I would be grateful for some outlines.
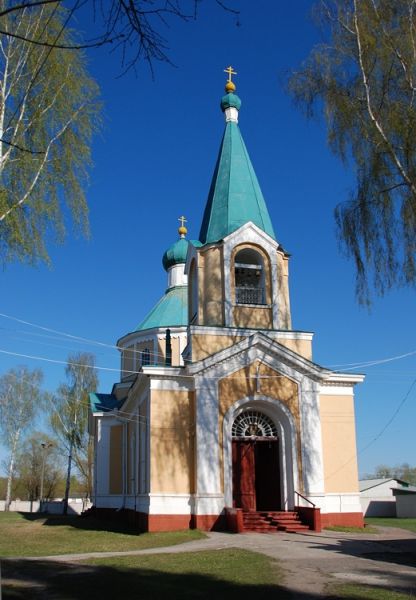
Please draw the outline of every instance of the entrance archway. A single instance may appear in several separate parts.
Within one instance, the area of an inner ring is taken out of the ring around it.
[[[281,503],[279,441],[276,425],[268,415],[256,410],[247,410],[240,413],[234,421],[232,427],[232,468],[233,506],[244,510],[267,511],[282,509]]]

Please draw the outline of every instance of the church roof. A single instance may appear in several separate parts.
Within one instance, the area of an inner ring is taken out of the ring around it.
[[[187,326],[188,322],[188,307],[187,286],[177,286],[168,289],[165,294],[148,314],[145,318],[134,331],[141,331],[154,328],[182,326]]]
[[[222,98],[221,107],[226,114],[227,122],[209,192],[199,238],[203,244],[219,241],[246,223],[251,221],[273,238],[276,239],[265,201],[249,156],[237,123],[237,116],[241,101],[235,94],[229,93]],[[230,115],[226,113],[231,111],[236,111]]]
[[[188,240],[182,237],[169,247],[164,254],[162,260],[163,266],[166,271],[171,267],[177,264],[185,263],[189,244]]]
[[[123,402],[118,401],[116,397],[112,394],[107,394],[94,392],[89,394],[90,406],[92,412],[107,412],[119,408]]]

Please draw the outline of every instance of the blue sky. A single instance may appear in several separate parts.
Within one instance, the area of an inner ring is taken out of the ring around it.
[[[354,173],[331,155],[327,146],[324,122],[307,122],[284,91],[284,76],[299,64],[320,37],[309,17],[311,2],[230,1],[229,5],[241,8],[240,23],[210,0],[203,0],[196,22],[172,21],[165,32],[174,66],[156,63],[154,80],[145,65],[140,66],[136,77],[132,71],[120,79],[120,56],[103,48],[89,53],[91,71],[101,86],[105,110],[104,132],[94,142],[94,165],[87,194],[90,208],[91,239],[78,238],[70,229],[65,246],[50,246],[53,267],[31,268],[15,263],[1,271],[0,312],[38,325],[104,343],[100,346],[77,342],[0,316],[0,350],[64,361],[71,352],[83,350],[95,352],[100,370],[100,391],[109,391],[118,377],[119,357],[113,346],[118,338],[134,329],[163,293],[167,279],[161,263],[162,253],[177,238],[178,216],[186,215],[190,239],[197,237],[224,125],[219,105],[226,77],[222,70],[231,63],[237,71],[237,92],[242,100],[240,127],[263,192],[279,242],[291,253],[290,276],[293,328],[314,332],[314,361],[325,366],[347,368],[349,364],[381,360],[415,351],[415,291],[395,291],[381,299],[375,298],[371,313],[356,304],[353,266],[339,253],[332,211],[337,203],[347,198]],[[356,388],[357,441],[359,451],[377,437],[401,403],[415,378],[416,354],[406,358],[360,369],[368,375],[364,384]],[[358,457],[360,474],[371,472],[377,464],[415,463],[414,426],[416,419],[416,392],[414,388],[386,432]],[[64,377],[64,365],[0,353],[0,372],[22,363],[44,369],[46,388],[53,390]],[[88,31],[89,21],[81,21],[79,25]]]

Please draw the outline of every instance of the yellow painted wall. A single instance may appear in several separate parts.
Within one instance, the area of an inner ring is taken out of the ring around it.
[[[222,248],[213,246],[199,253],[199,261],[200,293],[199,303],[201,308],[200,319],[199,323],[208,326],[220,326],[224,324],[223,310],[224,302],[222,267]]]
[[[301,340],[281,338],[277,337],[277,341],[282,345],[297,353],[308,360],[312,360],[312,344],[311,340]]]
[[[195,423],[195,401],[194,392],[169,391],[153,390],[151,396],[151,493],[194,493],[194,445]]]
[[[147,446],[146,434],[148,413],[147,408],[147,402],[143,401],[139,407],[139,436],[136,447],[139,458],[138,467],[138,487],[139,493],[144,493],[148,491],[146,486],[148,465]]]
[[[131,376],[134,369],[134,345],[130,348],[125,348],[122,352],[122,377],[123,379]]]
[[[179,338],[177,337],[173,337],[172,335],[171,339],[172,355],[172,366],[179,366],[180,364],[180,351]]]
[[[219,381],[219,421],[220,443],[221,471],[223,475],[223,423],[225,414],[234,403],[242,398],[249,396],[261,395],[278,400],[288,408],[294,419],[297,432],[297,456],[299,472],[299,481],[302,482],[302,464],[300,430],[300,415],[298,391],[297,384],[285,376],[258,361],[248,366]],[[257,371],[260,377],[257,383],[256,377]]]
[[[289,266],[289,258],[281,252],[277,252],[278,282],[278,289],[279,301],[278,305],[279,315],[279,320],[280,328],[285,329],[292,329],[291,315],[289,291],[289,274],[288,270]]]
[[[166,346],[165,339],[158,339],[157,342],[157,356],[155,357],[156,363],[160,365],[164,365],[165,361],[166,353]]]
[[[200,360],[223,349],[227,348],[236,344],[246,338],[243,336],[236,336],[228,335],[230,336],[214,335],[202,335],[194,334],[192,337],[192,360],[195,361]]]
[[[122,494],[122,452],[123,430],[123,426],[121,425],[111,426],[110,435],[110,459],[109,488],[110,494]]]
[[[257,329],[273,329],[273,320],[272,309],[265,306],[259,307],[239,305],[233,307],[233,325],[237,327]]]
[[[322,435],[325,489],[326,493],[337,492],[353,493],[358,491],[358,476],[356,450],[354,404],[353,397],[349,395],[338,396],[320,395],[320,408]]]
[[[192,361],[200,360],[219,351],[234,345],[246,338],[245,336],[228,335],[230,336],[213,335],[205,334],[207,335],[192,334]],[[277,338],[278,343],[296,352],[308,360],[312,360],[312,345],[310,340],[294,340],[283,338]]]
[[[127,425],[127,487],[128,493],[134,493],[134,480],[135,476],[134,467],[134,459],[133,454],[136,450],[134,447],[134,430],[136,425],[134,421],[130,421]]]

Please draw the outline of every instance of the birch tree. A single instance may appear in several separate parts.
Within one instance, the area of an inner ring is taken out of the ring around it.
[[[56,241],[62,241],[65,235],[65,222],[71,214],[76,227],[85,233],[88,229],[88,211],[84,190],[91,161],[91,139],[99,124],[100,105],[98,101],[99,87],[88,74],[85,57],[82,51],[72,52],[52,46],[58,39],[63,45],[75,43],[77,39],[75,32],[68,29],[65,22],[65,11],[57,5],[47,4],[5,13],[1,19],[1,28],[13,31],[13,36],[0,35],[0,261],[5,262],[15,259],[32,263],[49,260],[45,239],[52,234]],[[10,5],[8,1],[0,0],[0,10]],[[49,42],[51,46],[37,45],[38,41]]]
[[[88,497],[91,493],[91,463],[92,459],[88,428],[89,393],[96,390],[98,385],[98,378],[94,368],[95,362],[94,356],[89,353],[77,353],[68,357],[66,369],[67,382],[58,387],[56,401],[56,410],[52,413],[51,424],[60,441],[68,457],[65,495],[64,502],[64,515],[67,511],[72,467],[74,463],[85,483]]]
[[[381,295],[394,286],[415,286],[416,278],[416,0],[326,0],[317,5],[317,14],[325,41],[315,47],[300,69],[293,74],[289,83],[290,92],[309,117],[323,112],[326,119],[329,144],[334,153],[346,162],[351,162],[355,169],[355,184],[348,198],[337,202],[335,217],[341,247],[354,262],[356,269],[357,294],[360,302],[369,303],[372,288]]]
[[[20,489],[24,491],[26,499],[32,501],[49,499],[54,496],[58,485],[63,480],[62,459],[57,450],[56,441],[43,432],[35,431],[24,440],[20,447],[16,462],[16,480],[18,480],[20,485]]]
[[[119,50],[121,54],[122,67],[124,71],[136,67],[139,62],[144,61],[153,73],[154,62],[171,62],[169,55],[169,46],[165,34],[171,24],[178,20],[187,22],[195,20],[198,15],[198,8],[202,0],[93,0],[88,3],[74,2],[68,13],[70,17],[75,16],[82,7],[85,19],[90,17],[89,27],[90,33],[86,39],[66,40],[57,39],[53,41],[40,37],[34,43],[66,49],[97,48],[111,44],[112,50]],[[22,2],[3,2],[0,6],[0,35],[13,37],[17,33],[3,21],[3,17],[13,13],[18,14],[23,10],[50,4],[55,7],[63,4],[64,0],[29,0]],[[234,16],[239,26],[239,11],[233,7],[233,0],[214,0],[215,4],[222,10]],[[23,39],[32,42],[30,35],[23,32],[18,34]],[[90,34],[93,28],[94,34]]]
[[[24,432],[32,425],[44,402],[44,393],[39,389],[43,376],[40,370],[31,371],[25,366],[20,366],[15,369],[12,369],[0,378],[0,429],[2,433],[2,442],[9,451],[7,462],[7,485],[5,505],[5,511],[9,510],[11,499],[12,485],[15,472],[17,456]]]

